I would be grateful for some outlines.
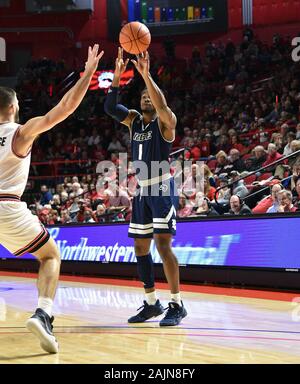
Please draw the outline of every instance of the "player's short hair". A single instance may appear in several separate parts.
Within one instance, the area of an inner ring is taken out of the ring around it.
[[[16,92],[12,89],[7,87],[1,87],[0,85],[0,111],[5,109],[11,105],[12,103],[13,105],[16,96]]]

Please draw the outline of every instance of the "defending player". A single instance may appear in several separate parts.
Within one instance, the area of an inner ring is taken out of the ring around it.
[[[84,75],[53,109],[44,116],[33,118],[23,125],[18,124],[19,105],[15,91],[5,87],[0,87],[0,177],[0,243],[13,254],[18,257],[26,253],[32,253],[40,262],[37,285],[38,289],[38,302],[36,312],[26,323],[27,328],[39,338],[42,348],[49,353],[58,353],[58,344],[52,332],[53,326],[52,306],[58,282],[60,266],[60,255],[55,243],[37,217],[28,210],[26,204],[20,200],[26,186],[29,172],[31,151],[34,140],[41,134],[49,130],[64,120],[75,111],[86,94],[92,77],[104,52],[98,54],[99,46],[95,45],[92,50],[90,46]]]

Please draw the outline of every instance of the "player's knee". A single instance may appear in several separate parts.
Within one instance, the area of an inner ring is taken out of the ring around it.
[[[135,254],[138,256],[143,256],[148,254],[149,252],[149,246],[139,239],[136,239],[134,243]]]
[[[54,260],[58,263],[59,263],[60,265],[61,261],[60,253],[53,239],[50,239],[50,240],[47,244],[34,254],[38,259],[42,262],[49,259]]]
[[[49,251],[46,255],[41,257],[40,260],[41,261],[49,260],[53,260],[60,264],[61,264],[61,258],[59,253],[58,250],[54,249],[50,251]]]
[[[161,256],[172,253],[172,250],[170,245],[168,241],[162,240],[160,240],[156,242],[156,247],[158,251]]]

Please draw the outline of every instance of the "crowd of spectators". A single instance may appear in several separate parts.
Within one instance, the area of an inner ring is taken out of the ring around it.
[[[261,170],[275,161],[300,150],[300,66],[291,59],[291,37],[275,35],[270,46],[251,34],[246,34],[240,44],[235,44],[231,41],[206,44],[204,56],[195,46],[188,61],[174,57],[152,58],[152,74],[163,90],[170,106],[178,118],[177,133],[173,149],[185,149],[176,156],[177,161],[189,160],[194,163],[185,173],[186,177],[179,189],[178,217],[205,216],[231,214],[294,212],[299,210],[300,190],[300,156],[295,156]],[[118,193],[116,197],[109,188],[111,180],[102,174],[102,188],[95,188],[100,178],[96,174],[96,164],[102,160],[111,160],[117,170],[113,180],[117,180],[119,168],[127,166],[119,162],[118,155],[121,151],[130,154],[130,136],[127,128],[115,123],[103,112],[104,91],[91,91],[73,116],[53,130],[43,135],[36,141],[32,153],[31,175],[33,180],[43,179],[46,185],[34,184],[32,193],[37,192],[34,188],[42,188],[34,201],[30,201],[32,210],[36,212],[44,223],[49,224],[76,222],[98,222],[130,220],[131,203],[134,192],[134,171],[128,166],[128,180],[131,187],[121,180],[116,186]],[[69,72],[62,63],[54,63],[48,60],[33,63],[19,74],[18,90],[24,114],[20,117],[24,120],[37,113],[44,113],[56,102],[64,88],[64,78]],[[136,76],[133,82],[122,90],[121,101],[130,108],[138,108],[140,91],[143,86],[140,76]],[[46,161],[49,165],[38,166],[41,161]],[[54,161],[61,161],[55,165],[55,178],[53,174]],[[200,176],[200,184],[195,181]],[[26,99],[30,93],[31,101]],[[110,60],[105,65],[112,65]]]

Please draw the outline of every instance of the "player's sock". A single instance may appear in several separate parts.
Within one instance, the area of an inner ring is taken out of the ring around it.
[[[155,284],[154,279],[154,270],[152,257],[150,253],[148,255],[142,256],[138,256],[136,257],[137,261],[137,266],[138,274],[140,279],[144,284],[144,288],[146,289],[150,289],[154,288]]]
[[[146,293],[145,294],[147,303],[150,305],[155,305],[155,304],[157,300],[157,298],[156,291],[152,291],[154,292]]]
[[[43,311],[47,313],[50,318],[52,317],[52,312],[53,300],[49,298],[43,297],[39,297],[38,300],[38,304],[37,308],[39,308],[43,310]]]
[[[176,293],[176,294],[171,293],[171,301],[176,303],[180,306],[182,305],[181,298],[181,297],[180,293]]]

